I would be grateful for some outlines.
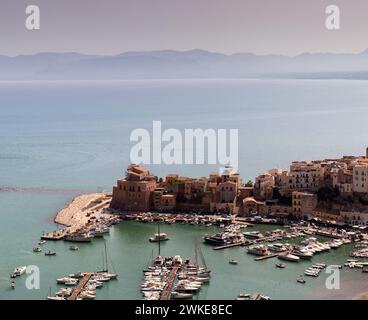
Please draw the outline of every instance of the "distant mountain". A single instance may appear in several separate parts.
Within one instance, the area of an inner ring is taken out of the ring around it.
[[[14,57],[0,56],[0,80],[47,80],[80,79],[143,79],[166,78],[243,78],[260,77],[283,78],[323,78],[368,79],[368,50],[355,54],[313,53],[306,53],[293,57],[278,55],[257,55],[250,53],[240,53],[228,55],[196,49],[188,51],[179,51],[169,50],[142,52],[128,52],[113,56],[86,55],[75,53],[40,53],[32,55],[22,55]]]

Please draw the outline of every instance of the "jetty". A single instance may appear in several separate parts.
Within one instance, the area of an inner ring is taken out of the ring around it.
[[[234,243],[221,246],[217,246],[212,249],[214,250],[218,250],[234,247],[240,246],[244,245],[244,242],[236,242],[238,243]]]
[[[161,300],[168,300],[170,296],[172,289],[173,283],[175,279],[179,268],[178,267],[174,267],[171,271],[169,275],[167,280],[167,284],[162,293],[160,301]]]
[[[283,253],[275,253],[277,254],[272,254],[258,257],[253,260],[258,261],[259,261],[271,258],[277,257],[281,254]]]
[[[92,277],[93,273],[86,273],[73,292],[70,297],[69,300],[76,300],[80,293],[82,289],[83,289],[90,279]]]

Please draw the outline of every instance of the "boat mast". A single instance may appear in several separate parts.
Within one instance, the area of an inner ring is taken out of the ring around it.
[[[160,245],[160,232],[159,221],[158,223],[158,254],[160,257],[160,248],[161,250]]]
[[[105,271],[108,272],[108,261],[107,254],[106,241],[104,241],[105,256],[105,267],[106,267]]]
[[[197,239],[195,239],[195,265],[198,271],[199,268],[198,261],[198,246]]]

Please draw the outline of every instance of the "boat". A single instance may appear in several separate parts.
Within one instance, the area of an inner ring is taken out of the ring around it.
[[[250,294],[240,292],[237,297],[236,300],[250,300],[251,296]]]
[[[56,280],[57,284],[65,284],[66,282],[70,282],[69,283],[74,281],[78,281],[77,279],[70,277],[61,277],[63,278],[59,278]]]
[[[65,237],[65,241],[74,242],[91,242],[91,241],[93,238],[93,236],[89,234],[76,234],[72,235],[69,235]]]
[[[278,256],[279,259],[288,261],[293,262],[297,262],[301,259],[297,256],[289,253],[287,254],[283,254]]]
[[[96,280],[96,277],[104,280],[100,280],[103,281],[106,279],[110,280],[113,279],[117,279],[118,275],[115,273],[113,273],[109,272],[108,263],[108,255],[107,250],[106,243],[104,240],[104,253],[103,258],[104,256],[102,270],[96,272],[95,277]]]
[[[269,250],[273,251],[274,252],[284,252],[288,250],[289,248],[288,249],[287,245],[280,243],[273,243],[275,244],[268,245]]]
[[[287,266],[285,264],[281,263],[277,263],[275,266],[278,268],[284,268]]]
[[[71,278],[67,280],[63,283],[67,286],[74,286],[78,284],[78,279]]]
[[[298,278],[297,277],[297,282],[303,284],[307,283],[306,282],[306,281],[302,276]]]
[[[73,245],[68,248],[72,251],[76,251],[79,250],[79,247],[74,245]]]
[[[20,276],[24,274],[26,271],[26,266],[22,266],[15,268],[14,272],[11,274],[11,278],[15,278]]]
[[[14,289],[15,289],[15,281],[11,281],[11,288]]]
[[[49,296],[48,295],[47,300],[59,301],[63,301],[67,300],[66,297],[58,296]]]
[[[238,264],[238,261],[233,259],[230,259],[229,262],[229,264],[236,265]]]
[[[38,245],[42,245],[42,244],[46,243],[46,240],[40,240],[38,243]]]
[[[268,250],[267,246],[263,245],[258,245],[248,248],[247,253],[256,255],[261,256],[269,255],[271,253]]]
[[[189,293],[184,293],[173,291],[175,292],[172,292],[170,297],[175,300],[184,299],[189,299],[193,297],[193,294]]]
[[[149,238],[149,241],[152,242],[166,241],[169,240],[169,239],[166,233],[156,233],[154,236]]]
[[[56,254],[56,252],[51,250],[47,250],[49,251],[45,252],[45,256],[55,256]]]
[[[258,231],[252,231],[250,232],[246,232],[242,233],[248,238],[255,239],[259,239],[264,238],[264,235]]]
[[[205,242],[211,245],[218,246],[222,246],[228,244],[228,240],[227,236],[223,233],[217,233],[215,234],[210,236],[208,235],[204,236],[204,238],[203,238]]]
[[[37,253],[42,252],[42,249],[39,247],[35,247],[34,249],[33,247],[33,252]]]

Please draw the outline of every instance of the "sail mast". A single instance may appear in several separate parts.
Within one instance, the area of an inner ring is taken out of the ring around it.
[[[158,254],[160,257],[160,232],[159,221],[158,224]]]
[[[105,269],[107,273],[108,271],[108,261],[107,254],[106,241],[104,241],[105,256],[105,265],[106,269]]]

